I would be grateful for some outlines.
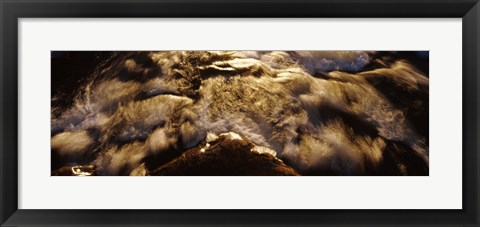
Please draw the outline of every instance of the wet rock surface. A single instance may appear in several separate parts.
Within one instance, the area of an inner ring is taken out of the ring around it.
[[[76,165],[78,166],[65,166],[58,169],[52,172],[52,176],[96,176],[95,166],[93,165],[88,165],[80,166]]]
[[[256,151],[254,144],[245,140],[236,134],[230,133],[221,135],[214,141],[191,149],[185,152],[178,158],[171,162],[166,164],[152,172],[151,175],[193,176],[296,176],[300,174],[277,158],[271,154],[267,153],[260,153]]]

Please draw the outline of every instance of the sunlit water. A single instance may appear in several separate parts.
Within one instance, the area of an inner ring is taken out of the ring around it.
[[[419,126],[417,122],[428,121],[428,77],[404,60],[385,61],[373,58],[374,52],[265,52],[243,51],[232,52],[118,52],[100,64],[93,75],[79,88],[73,104],[66,106],[52,106],[52,153],[60,158],[58,165],[95,165],[98,175],[144,175],[155,168],[174,159],[187,149],[198,146],[208,150],[208,142],[223,133],[231,132],[257,145],[251,152],[267,153],[277,157],[302,174],[315,175],[428,175],[428,127]],[[61,93],[52,99],[61,99]]]

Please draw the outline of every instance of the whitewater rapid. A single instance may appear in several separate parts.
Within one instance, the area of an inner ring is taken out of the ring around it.
[[[309,175],[428,175],[428,126],[426,133],[417,123],[428,119],[428,76],[404,60],[385,61],[373,58],[375,52],[353,51],[322,52],[246,51],[183,51],[167,52],[116,52],[108,59],[104,60],[79,88],[75,100],[68,106],[52,106],[52,154],[62,160],[56,165],[95,165],[98,175],[143,175],[178,157],[182,152],[205,142],[209,133],[216,135],[233,132],[268,150],[300,173]]]

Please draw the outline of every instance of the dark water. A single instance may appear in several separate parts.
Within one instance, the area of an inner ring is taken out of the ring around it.
[[[202,171],[211,175],[228,175],[235,165],[231,175],[278,175],[265,170],[265,166],[271,166],[296,175],[428,175],[429,152],[428,147],[428,52],[321,51],[278,52],[262,51],[207,52],[203,51],[183,52],[145,52],[52,52],[52,171],[65,167],[81,165],[93,165],[97,175],[150,175],[175,164],[177,172],[169,170],[167,175],[181,175],[183,166],[192,167],[187,175]],[[252,159],[224,152],[234,149],[209,149],[215,142],[208,142],[208,135],[234,141],[226,144],[247,142],[256,164],[252,164]],[[215,167],[228,158],[230,167]],[[238,138],[224,137],[230,132]],[[200,161],[205,164],[195,166]],[[207,154],[210,159],[202,158]]]

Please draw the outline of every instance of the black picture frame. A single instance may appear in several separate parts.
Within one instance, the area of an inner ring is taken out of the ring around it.
[[[1,33],[0,120],[0,149],[1,172],[0,185],[1,203],[0,222],[2,226],[87,226],[144,226],[148,225],[171,226],[217,225],[228,226],[346,226],[401,226],[479,226],[479,131],[479,47],[480,5],[477,0],[299,0],[220,0],[145,0],[141,1],[129,0],[110,1],[74,0],[0,0]],[[18,22],[18,18],[63,18],[85,17],[100,18],[144,17],[257,17],[261,18],[296,17],[331,17],[392,18],[396,17],[409,18],[463,18],[462,26],[463,64],[462,86],[463,104],[463,209],[459,210],[30,210],[18,209],[18,159],[17,155],[18,143]]]

